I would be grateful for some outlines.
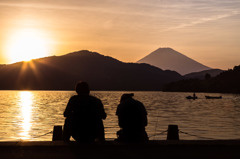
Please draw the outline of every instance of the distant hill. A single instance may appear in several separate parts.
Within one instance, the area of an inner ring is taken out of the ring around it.
[[[136,62],[139,63],[147,63],[162,69],[165,70],[172,70],[176,71],[182,75],[188,74],[194,72],[199,72],[205,70],[207,70],[212,69],[190,58],[170,48],[159,48],[145,57]]]
[[[186,79],[191,79],[191,78],[195,79],[205,79],[206,74],[208,74],[212,77],[214,77],[218,75],[222,72],[223,72],[223,70],[217,69],[209,69],[211,70],[207,70],[198,72],[191,73],[184,75],[185,80]]]
[[[182,80],[165,85],[163,89],[165,91],[184,92],[207,92],[226,93],[240,93],[240,83],[239,85],[240,77],[240,64],[239,66],[235,66],[234,68],[227,71],[225,71],[221,73],[215,77],[202,80],[196,79],[188,79]]]
[[[73,90],[76,82],[80,80],[87,81],[92,89],[97,90],[161,90],[163,85],[169,82],[178,80],[183,77],[176,72],[172,71],[164,71],[156,67],[147,64],[125,63],[108,56],[104,56],[98,53],[97,53],[84,50],[71,53],[61,56],[52,56],[33,60],[28,63],[24,62],[20,62],[0,67],[0,89],[5,90],[16,90],[20,89],[39,90]]]

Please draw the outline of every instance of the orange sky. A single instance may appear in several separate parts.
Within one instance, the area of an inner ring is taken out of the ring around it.
[[[105,55],[111,56],[125,62],[135,62],[160,47],[170,47],[203,64],[213,68],[227,69],[240,64],[240,0],[234,0],[225,1],[221,0],[189,0],[185,1],[173,0],[126,0],[122,1],[114,0],[41,0],[0,0],[0,64],[11,63],[26,58],[22,55],[28,51],[40,55],[36,56],[25,55],[31,58],[44,56],[56,55],[60,55],[79,50],[86,50],[95,51]],[[21,35],[27,32],[28,36]]]

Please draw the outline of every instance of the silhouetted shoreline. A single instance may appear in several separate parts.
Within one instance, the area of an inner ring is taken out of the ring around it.
[[[207,73],[204,80],[196,79],[188,79],[182,80],[168,84],[164,86],[163,91],[170,92],[199,92],[218,93],[231,93],[240,94],[240,83],[239,85],[240,77],[240,65],[236,66],[232,69],[230,69],[221,73],[215,77],[212,77],[208,74]]]

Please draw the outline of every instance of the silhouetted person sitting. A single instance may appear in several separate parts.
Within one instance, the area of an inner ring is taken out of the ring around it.
[[[121,129],[117,133],[118,137],[117,141],[120,142],[144,142],[148,141],[148,137],[146,132],[145,130],[145,126],[147,126],[147,113],[145,108],[143,104],[140,102],[132,98],[134,95],[133,93],[131,94],[123,94],[121,98],[120,103],[117,108],[116,114],[118,117],[118,123]]]
[[[83,142],[88,143],[96,141],[103,141],[105,140],[104,133],[104,128],[102,119],[106,119],[106,113],[105,113],[103,105],[100,99],[97,98],[90,95],[89,94],[90,92],[88,84],[85,82],[79,82],[76,86],[76,91],[78,95],[75,95],[71,97],[64,112],[64,117],[66,117],[64,126],[63,137],[65,141],[69,141],[71,136],[77,141],[79,142]]]

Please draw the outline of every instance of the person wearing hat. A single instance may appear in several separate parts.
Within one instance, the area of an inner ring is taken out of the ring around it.
[[[118,138],[117,139],[118,142],[144,142],[148,141],[148,136],[145,130],[145,126],[146,127],[148,123],[147,118],[147,112],[144,106],[140,101],[133,99],[134,93],[129,93],[131,94],[124,94],[121,96],[120,103],[117,108],[116,114],[118,117],[118,124],[120,128],[120,129],[117,133]]]

